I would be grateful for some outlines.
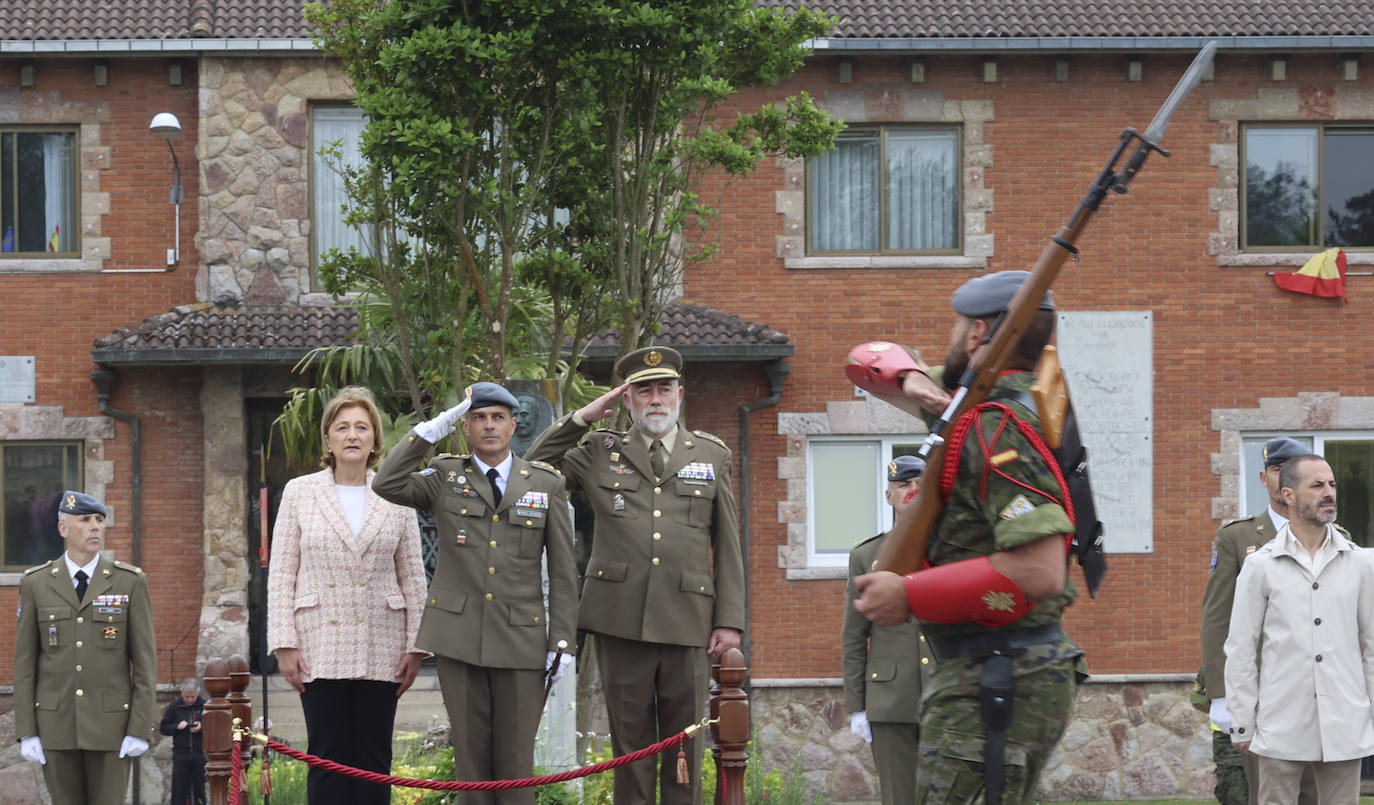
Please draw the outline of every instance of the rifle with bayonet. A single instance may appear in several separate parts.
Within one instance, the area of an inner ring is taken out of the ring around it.
[[[1002,369],[1006,366],[1047,291],[1052,287],[1067,257],[1079,254],[1075,243],[1109,192],[1126,193],[1130,183],[1154,151],[1167,158],[1170,154],[1159,146],[1167,124],[1181,102],[1200,81],[1215,55],[1217,44],[1214,40],[1202,48],[1143,134],[1132,128],[1124,129],[1110,157],[1067,223],[1050,239],[1029,276],[1011,302],[1007,310],[996,319],[982,347],[976,351],[946,408],[932,424],[918,453],[927,461],[926,478],[939,478],[945,459],[944,428],[986,400]],[[937,483],[922,483],[913,505],[900,514],[876,561],[876,568],[905,574],[920,569],[926,554],[929,535],[943,508]],[[901,395],[900,389],[884,389],[860,383],[880,397],[910,411],[912,401]],[[845,369],[853,380],[863,375],[863,367],[853,363]],[[1123,167],[1116,167],[1130,150]]]

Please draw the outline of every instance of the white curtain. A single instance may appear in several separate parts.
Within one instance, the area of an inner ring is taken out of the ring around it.
[[[886,145],[888,184],[888,250],[899,251],[953,249],[958,247],[957,136],[951,131],[889,131]]]
[[[847,133],[840,136],[835,149],[814,160],[808,184],[811,210],[809,225],[810,250],[814,252],[839,251],[877,251],[880,247],[879,187],[878,174],[879,132]]]
[[[43,250],[53,252],[70,252],[74,250],[73,216],[73,135],[68,133],[41,133],[41,150],[43,159],[45,239]]]
[[[366,118],[363,110],[353,107],[315,107],[312,113],[312,169],[311,173],[312,207],[313,258],[316,265],[324,252],[333,247],[346,251],[352,245],[364,254],[370,254],[370,232],[366,234],[344,223],[342,213],[348,200],[343,181],[329,161],[318,153],[321,148],[336,142],[340,144],[340,157],[344,166],[353,167],[362,165],[361,140]]]

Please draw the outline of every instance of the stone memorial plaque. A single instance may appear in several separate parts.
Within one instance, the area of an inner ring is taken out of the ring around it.
[[[33,356],[0,356],[0,402],[35,403],[35,360]]]
[[[1089,469],[1099,519],[1103,522],[1106,550],[1114,553],[1153,552],[1153,340],[1151,311],[1076,311],[1059,313],[1057,343],[1089,461]]]

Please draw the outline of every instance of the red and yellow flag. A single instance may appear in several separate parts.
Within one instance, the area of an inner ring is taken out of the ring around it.
[[[1333,248],[1322,251],[1308,260],[1297,273],[1275,273],[1274,280],[1279,288],[1293,292],[1328,298],[1345,298],[1345,282],[1347,270],[1346,256],[1341,248]]]

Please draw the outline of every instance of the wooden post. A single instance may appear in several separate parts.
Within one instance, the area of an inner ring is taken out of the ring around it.
[[[724,784],[724,772],[721,766],[721,752],[718,726],[720,686],[720,658],[714,658],[711,663],[711,685],[708,696],[708,714],[710,721],[708,739],[716,771],[716,792],[713,801],[713,805],[721,805],[724,801],[725,791]]]
[[[202,712],[202,737],[204,751],[207,759],[206,772],[209,791],[208,805],[228,805],[229,777],[232,770],[232,706],[226,697],[231,687],[229,666],[225,660],[216,657],[207,663],[204,674],[205,689],[210,698]]]
[[[748,761],[747,748],[751,734],[751,720],[748,696],[742,687],[748,677],[743,654],[737,649],[730,649],[721,656],[719,668],[719,694],[713,702],[719,721],[713,728],[713,737],[719,746],[717,800],[718,805],[745,805],[744,780]]]
[[[247,783],[247,768],[251,761],[252,733],[252,711],[251,700],[246,693],[251,680],[250,664],[244,656],[236,653],[226,660],[229,670],[231,692],[226,697],[231,709],[232,721],[236,721],[242,728],[241,753],[241,770],[234,770],[242,775],[242,783],[240,795],[242,804],[248,802],[246,789]]]

